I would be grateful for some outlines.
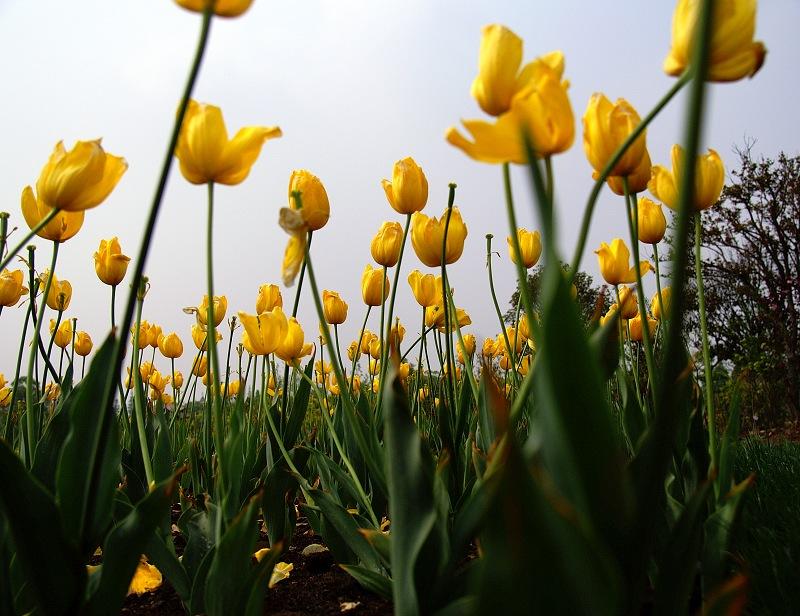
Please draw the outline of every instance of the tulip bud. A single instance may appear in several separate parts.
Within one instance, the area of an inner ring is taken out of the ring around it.
[[[172,375],[172,384],[175,389],[179,389],[183,386],[184,378],[180,371],[175,371]]]
[[[659,242],[663,239],[666,229],[666,220],[661,205],[645,197],[640,197],[638,201],[638,237],[640,242],[647,244],[655,244]]]
[[[628,321],[628,327],[632,341],[641,342],[643,339],[642,322],[640,316],[637,314],[636,316]],[[647,321],[651,340],[655,333],[658,322],[648,316]]]
[[[10,271],[4,268],[0,274],[0,306],[9,307],[16,305],[20,298],[28,293],[28,289],[22,284],[23,280],[23,274],[22,270]]]
[[[627,177],[628,185],[628,194],[640,193],[646,190],[651,176],[651,169],[652,165],[649,153],[646,149],[645,153],[636,169]],[[606,181],[608,185],[614,193],[621,196],[625,196],[625,190],[622,176],[609,176]],[[596,180],[599,176],[599,172],[594,172],[592,177]]]
[[[413,158],[408,157],[394,163],[392,181],[383,180],[382,184],[388,200],[392,208],[399,213],[408,215],[422,210],[426,206],[428,195],[428,183],[423,171]]]
[[[411,237],[414,250],[420,260],[428,267],[441,267],[443,240],[447,217],[447,211],[445,211],[440,219],[429,217],[419,212],[415,213],[412,217]],[[468,232],[467,228],[462,219],[458,207],[453,207],[448,228],[445,256],[445,264],[452,264],[461,257]]]
[[[382,305],[389,293],[390,284],[388,278],[385,274],[383,269],[375,269],[371,265],[367,265],[363,271],[361,283],[362,297],[365,304],[369,306],[377,306]]]
[[[213,301],[213,318],[215,326],[218,326],[224,318],[227,311],[227,298],[224,296],[214,296]],[[200,305],[197,307],[197,318],[200,324],[207,327],[208,322],[209,304],[208,295],[204,295]]]
[[[208,357],[204,356],[200,359],[196,359],[193,363],[192,370],[192,374],[199,377],[204,377],[207,373],[207,358]]]
[[[623,240],[615,237],[610,246],[603,241],[600,248],[595,252],[598,256],[599,268],[603,277],[608,284],[615,285],[636,282],[636,272],[635,268],[629,267],[630,252]],[[645,261],[639,263],[640,275],[643,275],[649,271],[651,266],[649,262]]]
[[[660,299],[657,291],[651,299],[651,312],[654,318],[660,321],[669,314],[671,295],[671,287],[665,287],[661,289]]]
[[[585,153],[594,170],[600,174],[615,152],[642,121],[635,109],[624,99],[618,99],[614,105],[603,94],[595,93],[591,98],[583,118],[583,140]],[[611,170],[609,176],[630,176],[637,170],[646,154],[646,131],[642,131]]]
[[[63,320],[56,331],[55,326],[55,320],[50,320],[50,330],[51,334],[54,334],[54,343],[60,348],[64,349],[72,343],[72,324],[70,320]]]
[[[328,324],[335,325],[344,323],[347,317],[348,305],[342,300],[337,292],[326,290],[323,291],[323,310],[325,319]]]
[[[98,251],[94,253],[95,268],[98,278],[104,283],[111,286],[116,286],[124,279],[130,258],[122,253],[119,241],[116,236],[109,240],[101,240]]]
[[[427,308],[441,302],[441,277],[436,277],[432,274],[423,274],[418,270],[413,270],[408,277],[408,282],[416,300],[421,307]]]
[[[203,326],[198,323],[194,323],[191,328],[191,335],[195,345],[198,350],[207,350],[207,342],[208,332]],[[221,333],[217,331],[216,336],[217,341],[221,341],[222,337]]]
[[[698,156],[695,161],[696,169],[693,209],[699,211],[710,208],[718,201],[724,184],[725,174],[724,164],[715,150],[709,149],[707,154]],[[681,183],[682,171],[685,167],[685,154],[681,146],[675,144],[671,150],[672,166],[672,172],[667,171],[663,166],[657,165],[653,167],[648,189],[654,196],[675,211],[678,207],[678,188]]]
[[[77,332],[73,346],[76,354],[82,357],[88,356],[93,347],[93,342],[89,334],[84,331]]]
[[[296,192],[300,193],[300,199],[302,206],[300,213],[308,229],[312,231],[320,229],[326,225],[330,215],[330,207],[328,197],[324,187],[318,177],[306,170],[294,170],[290,177],[288,193],[290,208],[297,209],[296,200],[291,196]]]
[[[622,318],[627,319],[631,319],[638,315],[638,304],[635,292],[631,287],[624,286],[619,288],[619,304],[622,306],[621,311]]]
[[[282,295],[278,286],[274,284],[264,284],[259,287],[258,296],[256,302],[256,313],[259,314],[270,311],[276,307],[282,307],[283,305]]]
[[[369,355],[374,359],[380,359],[382,351],[382,343],[380,339],[376,336],[371,339],[369,346]]]
[[[159,344],[159,338],[162,337],[162,328],[154,323],[149,325],[147,333],[147,346],[154,348],[158,348]]]
[[[399,260],[403,237],[403,230],[399,223],[395,222],[384,222],[376,235],[372,241],[370,246],[371,254],[376,263],[385,267],[394,267]]]
[[[534,267],[540,258],[542,251],[542,247],[540,234],[538,230],[531,232],[519,227],[517,234],[523,266],[527,269]],[[512,237],[507,238],[509,253],[512,262],[517,263]]]
[[[181,357],[183,353],[183,344],[176,332],[173,332],[165,336],[162,336],[158,342],[158,347],[160,351],[165,358],[175,359]]]

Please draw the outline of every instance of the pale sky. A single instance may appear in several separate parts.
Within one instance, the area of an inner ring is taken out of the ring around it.
[[[217,188],[215,286],[229,301],[229,316],[240,309],[252,313],[259,284],[280,282],[280,265],[287,237],[277,224],[278,209],[286,204],[290,171],[304,167],[322,178],[331,201],[331,220],[315,237],[312,254],[321,287],[339,291],[351,308],[342,333],[343,347],[356,336],[365,311],[360,295],[360,275],[370,258],[369,242],[383,220],[403,220],[388,204],[380,184],[400,157],[413,156],[426,172],[431,190],[426,214],[439,216],[446,205],[448,182],[458,183],[456,202],[470,231],[462,259],[449,269],[457,303],[469,312],[478,339],[500,331],[489,297],[485,263],[485,233],[492,232],[501,257],[494,265],[499,300],[504,311],[515,284],[506,246],[507,233],[500,167],[477,163],[444,141],[444,131],[462,118],[485,117],[468,92],[476,72],[481,26],[502,22],[525,40],[524,61],[555,49],[564,50],[577,139],[570,151],[554,159],[561,254],[571,257],[585,200],[591,188],[591,169],[582,150],[580,120],[592,92],[627,98],[643,116],[674,82],[660,68],[669,47],[673,1],[554,2],[423,0],[396,2],[357,0],[316,0],[284,2],[258,0],[240,19],[216,19],[194,98],[221,106],[231,135],[243,125],[279,125],[285,136],[266,143],[250,177],[239,186]],[[19,206],[22,187],[35,182],[56,141],[101,138],[107,151],[126,157],[130,168],[106,203],[88,212],[81,232],[62,246],[56,275],[72,282],[75,291],[66,318],[76,317],[98,346],[108,331],[110,290],[95,277],[92,255],[101,239],[119,236],[125,254],[134,257],[200,26],[200,17],[164,0],[0,0],[0,80],[5,90],[0,118],[0,205],[11,214],[12,246],[26,228]],[[800,58],[800,4],[795,0],[761,1],[755,35],[769,50],[763,70],[752,80],[711,86],[704,144],[719,151],[729,168],[736,160],[733,147],[754,138],[756,155],[799,154],[797,65]],[[152,284],[143,317],[181,335],[186,351],[178,365],[186,372],[195,351],[188,332],[192,321],[180,308],[197,304],[205,292],[205,188],[187,183],[174,165],[146,270]],[[582,266],[596,276],[594,249],[603,241],[628,236],[621,199],[605,190],[599,203]],[[671,144],[680,139],[685,102],[680,95],[648,130],[648,147],[654,163],[668,163]],[[0,372],[12,379],[25,307],[21,305],[0,314]],[[405,345],[414,340],[421,314],[405,280],[410,270],[423,267],[408,244],[404,259],[396,311],[408,330]],[[520,168],[514,176],[520,226],[536,227],[526,178]],[[317,337],[317,320],[306,285],[298,316],[308,338]],[[38,238],[37,265],[46,268],[51,248]],[[295,288],[282,291],[289,311]],[[119,313],[128,290],[120,286]],[[377,330],[377,311],[373,310],[370,329]]]

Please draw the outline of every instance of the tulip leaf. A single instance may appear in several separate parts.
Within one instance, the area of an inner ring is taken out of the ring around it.
[[[162,401],[158,400],[155,404],[156,410],[156,417],[157,427],[155,437],[155,445],[152,456],[152,465],[155,482],[160,482],[166,480],[173,472],[173,458],[170,440],[170,435],[164,415],[164,406]]]
[[[159,484],[142,499],[136,506],[114,529],[107,537],[103,551],[103,562],[100,574],[100,579],[95,591],[88,599],[87,615],[99,615],[118,612],[121,608],[128,589],[141,557],[143,548],[153,534],[160,521],[168,510],[177,486],[177,475]]]
[[[301,379],[299,386],[294,395],[293,402],[286,423],[283,437],[285,446],[287,450],[291,450],[295,443],[299,435],[308,407],[310,392],[310,386],[309,381],[305,379]],[[312,358],[307,364],[304,370],[306,376],[309,380],[313,378],[313,355]]]
[[[48,423],[36,449],[32,473],[50,493],[54,493],[56,489],[55,485],[58,461],[65,441],[71,427],[69,413],[66,409],[71,403],[66,400],[64,405],[56,412]]]
[[[80,555],[62,528],[59,512],[52,498],[43,487],[28,471],[4,441],[0,439],[0,511],[7,522],[16,557],[39,610],[47,616],[65,615],[78,613],[86,580],[86,569]]]
[[[286,463],[285,459],[281,458],[270,470],[264,483],[261,504],[264,520],[269,538],[270,545],[274,546],[281,541],[286,545],[290,545],[296,522],[296,514],[294,504],[294,497],[298,487],[298,480],[290,471]],[[311,451],[305,448],[294,448],[289,454],[294,464],[300,472],[304,473]]]
[[[171,537],[164,538],[157,532],[152,534],[146,545],[145,552],[150,562],[159,569],[175,590],[178,595],[186,605],[190,601],[191,582],[187,573],[174,551]]]
[[[76,538],[80,552],[87,559],[94,551],[111,520],[114,495],[120,476],[120,450],[116,421],[103,419],[103,414],[111,411],[102,405],[103,390],[113,363],[111,359],[114,349],[114,338],[111,334],[99,349],[92,362],[88,375],[75,389],[63,411],[69,413],[71,427],[63,447],[56,475],[56,498],[63,518],[64,528],[68,535]],[[91,480],[93,474],[91,466],[93,460],[100,467],[98,484],[92,487]],[[103,442],[103,459],[96,458],[94,451]]]
[[[359,566],[342,564],[340,567],[351,576],[365,589],[381,597],[392,600],[392,580],[383,575]]]

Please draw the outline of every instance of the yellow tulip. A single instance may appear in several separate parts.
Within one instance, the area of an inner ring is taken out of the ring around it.
[[[84,219],[84,211],[71,212],[62,210],[49,222],[37,232],[38,236],[51,241],[64,242],[76,235],[82,226]],[[21,209],[26,222],[31,229],[35,228],[39,223],[51,213],[53,209],[45,204],[41,199],[35,196],[32,189],[28,186],[23,191],[21,199]]]
[[[66,280],[59,280],[54,274],[46,300],[47,306],[53,310],[64,311],[69,307],[72,295],[72,285]],[[45,270],[39,277],[40,283],[40,290],[44,291],[46,284],[49,274],[49,270]]]
[[[139,595],[153,591],[160,587],[162,583],[162,575],[158,569],[154,566],[149,564],[144,557],[141,557],[140,562],[129,585],[128,595],[134,594]]]
[[[659,242],[663,239],[666,229],[666,220],[661,205],[645,197],[638,198],[638,237],[640,242],[647,244],[655,244]]]
[[[198,360],[196,359],[193,363],[192,370],[192,374],[199,377],[204,377],[207,372],[207,356],[204,356]]]
[[[323,290],[323,310],[325,319],[328,324],[335,325],[344,323],[347,317],[348,305],[341,298],[337,292],[327,290]]]
[[[213,11],[215,15],[222,17],[236,17],[248,10],[254,0],[174,0],[178,5],[193,12],[202,13],[206,7],[213,4]]]
[[[708,80],[718,82],[728,82],[754,76],[762,66],[766,55],[766,48],[762,42],[754,41],[755,27],[756,0],[721,0],[713,4],[715,8],[712,21],[708,73]],[[664,71],[671,76],[680,76],[687,68],[690,62],[693,46],[694,32],[696,27],[700,2],[696,0],[678,0],[673,16],[672,29],[672,44],[668,55],[664,62]]]
[[[101,240],[98,251],[94,253],[95,268],[98,278],[104,283],[111,286],[117,285],[124,279],[130,258],[122,253],[120,244],[117,236],[109,240]]]
[[[138,340],[138,349],[141,350],[145,349],[148,345],[148,334],[150,326],[148,322],[144,320],[140,322]],[[131,335],[130,340],[132,346],[134,342],[135,332],[135,324],[132,324],[131,329]]]
[[[154,369],[150,375],[148,381],[147,381],[151,388],[155,390],[160,394],[163,393],[166,387],[170,381],[170,377],[167,375],[162,375],[159,371]]]
[[[214,323],[217,327],[221,323],[224,318],[227,311],[227,297],[223,295],[224,296],[214,296],[213,301],[213,307],[212,311],[213,315]],[[197,318],[200,324],[204,326],[208,325],[208,318],[209,304],[208,295],[204,295],[199,306],[197,308]]]
[[[238,316],[248,336],[254,355],[267,355],[275,352],[286,336],[288,328],[288,322],[280,306],[275,308],[271,311],[256,315],[252,315],[239,311]]]
[[[640,317],[638,314],[628,321],[628,330],[632,341],[639,342],[643,340],[642,322]],[[658,322],[648,316],[647,318],[649,334],[652,341]]]
[[[269,311],[276,307],[282,307],[283,305],[282,295],[278,286],[274,284],[264,284],[259,287],[258,296],[256,300],[256,313],[258,314]]]
[[[470,359],[473,356],[476,348],[476,340],[474,335],[470,334],[464,334],[463,339],[464,345],[466,349],[466,354]],[[457,358],[460,364],[465,364],[464,355],[462,350],[462,346],[459,341],[456,345]]]
[[[694,211],[700,211],[710,208],[718,201],[724,184],[725,176],[724,164],[715,150],[709,149],[707,154],[697,156],[696,161],[696,170],[693,207]],[[651,177],[648,188],[652,194],[670,208],[676,210],[678,206],[678,192],[685,163],[685,154],[682,147],[676,144],[672,148],[671,152],[672,164],[672,172],[668,171],[663,166],[657,165],[653,166]]]
[[[194,184],[204,184],[212,182],[228,185],[240,184],[246,178],[259,155],[264,142],[268,139],[282,136],[280,127],[246,127],[239,130],[233,139],[229,140],[228,135],[220,108],[212,105],[198,103],[192,100],[188,106],[175,152],[180,164],[180,170],[186,180]]]
[[[412,217],[411,228],[412,245],[418,257],[426,266],[433,267],[441,266],[442,256],[442,247],[447,214],[446,210],[440,219],[429,217],[419,212],[415,213]],[[468,234],[468,230],[462,219],[458,207],[453,207],[448,230],[445,254],[445,264],[452,264],[460,258],[464,247],[464,242]]]
[[[387,267],[394,267],[397,263],[399,259],[403,237],[403,229],[399,223],[394,221],[388,222],[383,223],[371,243],[370,247],[371,255],[377,264]]]
[[[3,373],[0,373],[0,388],[4,388],[6,386],[7,382],[5,377]]]
[[[400,214],[410,214],[420,211],[425,207],[428,197],[428,185],[426,177],[422,169],[410,156],[396,162],[393,167],[392,180],[382,179],[382,186],[392,208]]]
[[[405,381],[408,377],[412,368],[408,362],[402,362],[398,368],[398,375],[401,380]]]
[[[20,298],[28,293],[28,288],[22,285],[23,279],[23,274],[22,270],[17,270],[11,271],[4,268],[0,274],[0,306],[9,307],[16,305]]]
[[[4,386],[0,388],[0,408],[6,408],[10,405],[13,396],[13,392],[11,388]]]
[[[322,384],[327,375],[331,373],[332,367],[329,362],[324,362],[321,360],[317,360],[314,364],[314,369],[317,383]]]
[[[350,361],[355,360],[358,356],[360,352],[360,348],[358,342],[359,341],[352,341],[348,347],[347,352],[348,357]]]
[[[369,345],[369,354],[372,359],[376,360],[381,358],[382,350],[382,344],[381,339],[376,336],[371,338]]]
[[[159,347],[159,339],[162,335],[162,327],[153,323],[149,325],[147,332],[147,345],[154,349]]]
[[[395,322],[390,331],[389,346],[398,349],[404,338],[406,330],[404,326],[400,322],[398,317]]]
[[[290,364],[296,364],[301,358],[311,354],[313,347],[311,344],[304,344],[304,333],[299,323],[295,317],[291,317],[288,321],[285,335],[280,343],[275,350],[276,355],[284,361]]]
[[[194,323],[191,328],[191,334],[193,342],[198,350],[207,350],[207,343],[208,331],[204,326],[198,323]],[[221,341],[222,337],[221,333],[217,331],[216,336],[217,341]]]
[[[649,153],[645,148],[645,153],[636,169],[627,177],[628,183],[628,193],[631,194],[643,192],[647,188],[651,175],[651,169],[652,165]],[[623,178],[619,176],[609,176],[606,181],[608,185],[614,193],[621,196],[625,196]],[[599,177],[599,173],[596,170],[592,175],[595,180]]]
[[[71,320],[67,319],[61,322],[57,330],[55,328],[56,322],[52,318],[50,321],[50,333],[54,335],[54,343],[60,348],[64,349],[72,343],[72,337],[73,333]]]
[[[330,216],[330,208],[328,196],[323,184],[318,177],[306,170],[294,170],[290,177],[288,192],[289,196],[289,207],[296,210],[296,202],[291,194],[298,191],[301,195],[302,208],[300,212],[308,230],[313,231],[318,230],[325,226]]]
[[[157,345],[160,351],[165,358],[176,359],[182,356],[183,352],[183,344],[177,333],[173,332],[161,337],[158,341]]]
[[[290,208],[281,208],[279,215],[279,226],[290,235],[284,255],[282,266],[282,279],[285,286],[292,286],[295,278],[304,260],[309,229],[304,218],[297,210]]]
[[[425,308],[429,307],[441,302],[442,291],[441,280],[441,276],[437,277],[432,274],[423,274],[418,270],[413,270],[408,277],[408,282],[411,288],[415,298],[419,305]]]
[[[106,153],[99,139],[92,141],[78,141],[71,151],[67,152],[61,141],[57,143],[48,161],[43,168],[36,184],[36,191],[40,202],[47,207],[69,212],[77,212],[98,206],[105,200],[117,184],[127,169],[127,162],[122,158]]]
[[[361,340],[360,349],[360,353],[365,355],[370,353],[370,346],[372,343],[372,341],[377,339],[377,337],[374,333],[367,329],[365,329],[362,336]]]
[[[139,371],[141,379],[144,383],[148,383],[151,376],[156,370],[151,362],[145,361],[140,364]]]
[[[379,373],[380,367],[380,360],[376,358],[370,358],[368,366],[368,370],[369,374],[374,375]]]
[[[184,378],[181,371],[175,371],[172,375],[172,384],[175,389],[179,389],[183,386]]]
[[[443,307],[440,304],[431,308],[426,308],[426,326],[430,327],[435,326],[441,332],[445,332],[445,315]],[[449,323],[451,332],[456,330],[456,324],[460,327],[464,327],[471,324],[471,319],[467,313],[461,308],[456,308],[455,320],[450,316]],[[428,317],[430,310],[430,319]]]
[[[638,315],[638,305],[636,293],[631,287],[625,286],[619,287],[619,303],[622,307],[621,314],[623,319],[631,319]]]
[[[494,339],[490,338],[486,338],[483,343],[482,350],[482,355],[486,358],[490,358],[494,356],[495,352],[495,343]]]
[[[605,241],[595,253],[598,255],[599,267],[602,276],[608,284],[615,285],[626,283],[632,283],[636,281],[636,268],[629,266],[630,253],[624,241],[616,237],[609,246]],[[651,267],[650,262],[642,261],[639,265],[640,274],[643,275],[649,271]]]
[[[591,165],[598,174],[602,171],[615,152],[641,122],[638,112],[624,99],[619,99],[614,104],[601,93],[594,93],[591,98],[583,117],[583,141],[585,153]],[[634,141],[610,172],[609,176],[631,176],[636,172],[646,154],[646,129]]]
[[[73,346],[76,354],[82,357],[88,356],[93,347],[93,342],[89,334],[84,331],[77,332]]]
[[[365,304],[369,306],[378,306],[383,304],[389,293],[390,286],[389,281],[382,268],[374,268],[368,264],[365,268],[362,274],[361,284],[362,298]]]
[[[650,309],[652,314],[655,319],[661,321],[669,313],[671,296],[671,287],[664,287],[661,291],[661,299],[659,296],[658,291],[652,296]],[[663,303],[663,310],[662,307],[662,301]]]
[[[534,267],[539,260],[542,252],[542,247],[540,234],[538,230],[531,232],[523,228],[517,228],[517,234],[523,266],[528,269]],[[509,254],[512,262],[516,263],[516,256],[511,236],[507,240],[509,248]]]

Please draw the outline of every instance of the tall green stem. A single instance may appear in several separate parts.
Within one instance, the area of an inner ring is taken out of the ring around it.
[[[704,392],[709,438],[709,451],[711,462],[711,469],[716,469],[718,465],[718,458],[713,389],[713,380],[710,351],[707,329],[707,322],[702,271],[702,256],[701,252],[702,230],[701,216],[699,212],[695,214],[695,272],[697,288],[702,345],[705,384]]]
[[[135,329],[133,335],[133,366],[131,372],[131,379],[133,383],[134,395],[134,408],[137,430],[148,487],[153,485],[154,479],[146,433],[144,416],[146,401],[143,397],[143,388],[140,371],[138,367],[140,351],[139,342],[141,317],[146,285],[146,278],[142,278],[137,295]]]
[[[33,465],[35,446],[35,429],[33,379],[34,367],[44,314],[47,298],[51,287],[58,254],[59,242],[54,241],[51,263],[42,298],[39,308],[33,336],[33,343],[30,350],[26,381],[26,413],[27,447],[24,452],[23,458],[30,469]]]
[[[446,217],[441,250],[441,278],[445,336],[445,346],[444,355],[446,363],[446,372],[445,376],[448,389],[449,408],[453,413],[456,405],[455,388],[455,378],[453,360],[451,349],[452,334],[450,324],[450,312],[448,300],[449,290],[446,267],[447,243],[449,227],[455,198],[456,185],[452,182],[449,186],[449,192]]]
[[[222,419],[221,398],[224,393],[219,392],[220,374],[217,350],[216,327],[214,308],[213,266],[213,219],[214,197],[214,182],[208,182],[208,207],[206,240],[207,246],[207,258],[206,267],[208,296],[207,315],[209,368],[208,391],[211,402],[213,425],[215,433],[215,446],[217,453],[217,466],[220,477],[222,460],[221,449],[224,439]]]
[[[2,260],[0,264],[0,271],[5,268],[24,245],[29,241],[41,230],[58,215],[59,210],[53,208],[39,223],[32,228],[14,248],[9,250],[6,256]],[[2,252],[0,252],[0,257],[2,257]]]

